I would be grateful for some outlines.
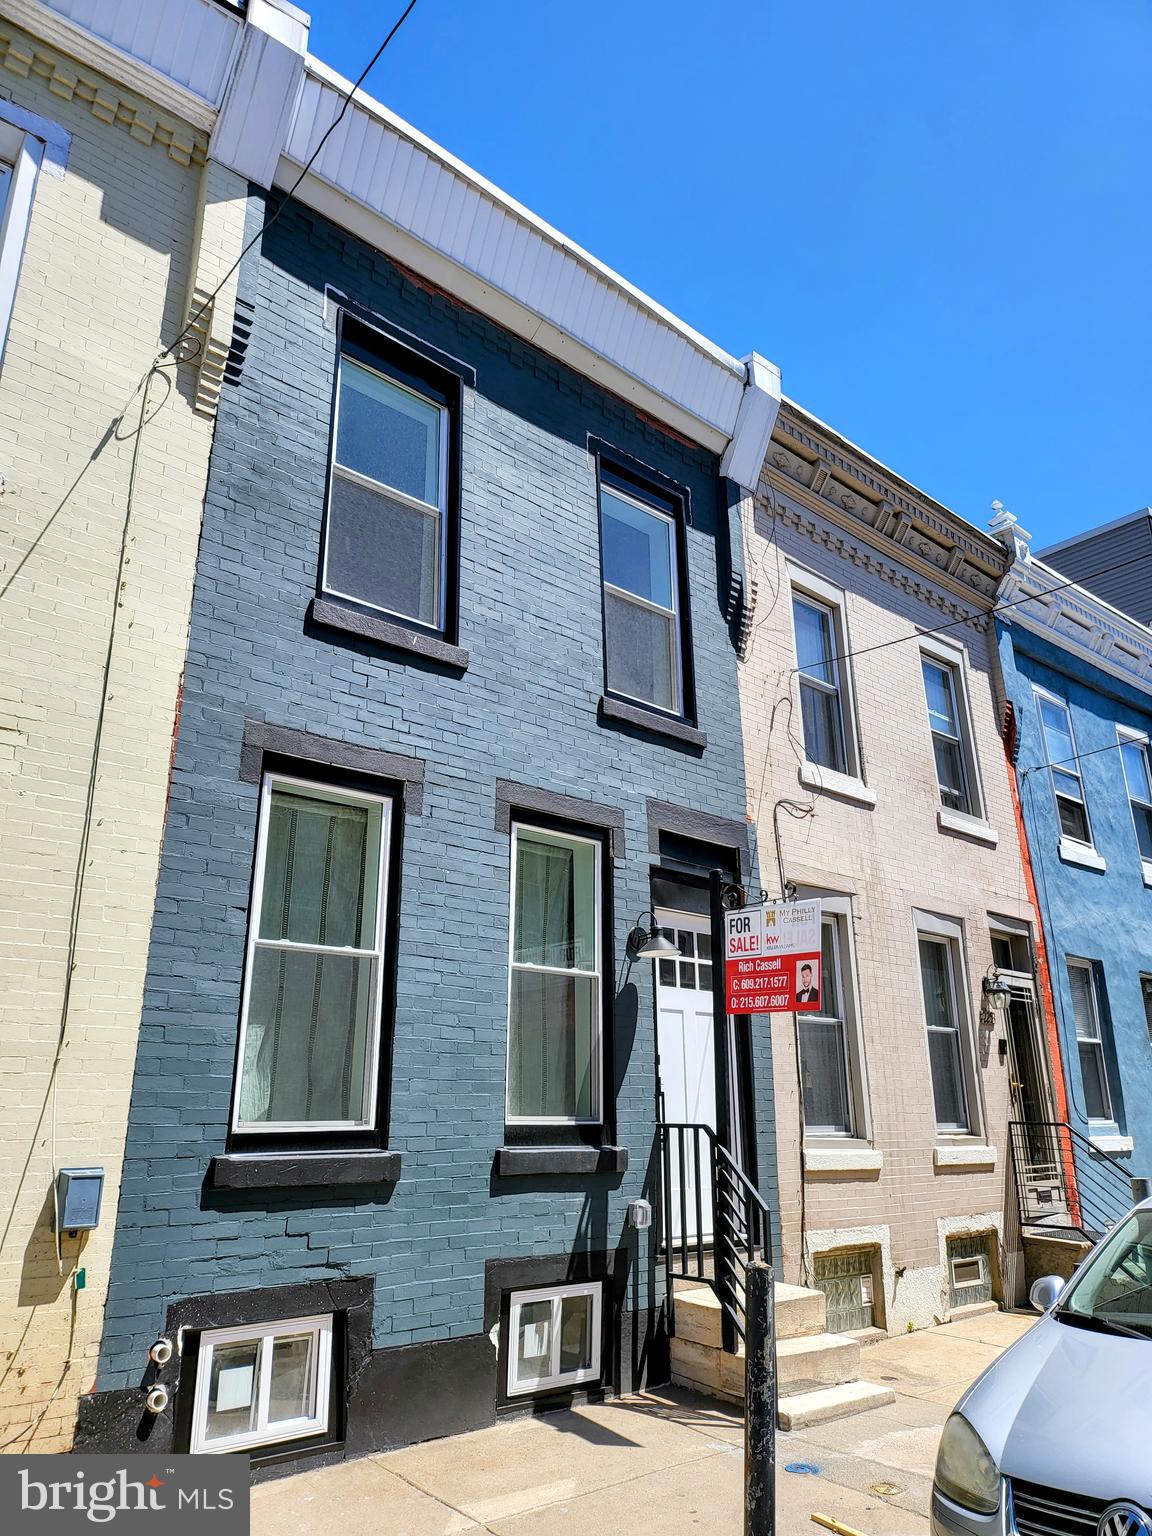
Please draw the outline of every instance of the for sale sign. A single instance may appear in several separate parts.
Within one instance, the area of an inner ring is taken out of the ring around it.
[[[726,913],[725,925],[725,974],[728,1012],[734,1014],[772,1011],[819,1012],[821,983],[821,903],[817,900],[778,903]]]

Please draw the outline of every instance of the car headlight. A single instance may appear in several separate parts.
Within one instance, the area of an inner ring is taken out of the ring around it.
[[[980,1436],[960,1413],[953,1413],[945,1423],[938,1452],[935,1473],[936,1485],[945,1496],[966,1509],[982,1514],[994,1514],[1000,1503],[1000,1471]]]

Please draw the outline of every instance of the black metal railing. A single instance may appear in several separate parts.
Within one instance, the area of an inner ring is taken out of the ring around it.
[[[745,1333],[745,1276],[748,1263],[771,1260],[771,1228],[769,1210],[762,1197],[710,1126],[700,1124],[666,1123],[660,1126],[662,1181],[660,1204],[660,1238],[664,1259],[672,1331],[675,1326],[675,1281],[690,1280],[711,1287],[720,1304],[724,1323],[725,1349],[734,1350]]]
[[[1079,1234],[1094,1242],[1127,1212],[1134,1200],[1132,1169],[1099,1148],[1089,1137],[1063,1121],[1015,1121],[1009,1125],[1014,1176],[1021,1227]]]

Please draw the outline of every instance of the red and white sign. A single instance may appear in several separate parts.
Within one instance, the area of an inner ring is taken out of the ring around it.
[[[817,900],[774,904],[725,913],[725,976],[728,1013],[735,1014],[778,1011],[803,1012],[820,1011],[821,965],[821,903]]]

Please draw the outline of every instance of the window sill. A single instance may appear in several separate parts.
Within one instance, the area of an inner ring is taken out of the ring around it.
[[[608,722],[628,724],[654,734],[704,750],[707,745],[707,734],[683,722],[606,695],[599,700],[598,712],[601,723]]]
[[[834,1174],[852,1177],[877,1177],[884,1167],[884,1153],[869,1147],[844,1146],[840,1147],[805,1147],[803,1155],[805,1174]]]
[[[998,832],[982,819],[950,808],[942,807],[937,812],[938,827],[943,831],[954,832],[985,843],[992,847],[998,846],[999,837]]]
[[[950,1144],[937,1144],[933,1150],[933,1161],[935,1169],[960,1169],[968,1171],[993,1171],[997,1163],[997,1151],[995,1147],[973,1142],[958,1142]]]
[[[503,1146],[497,1149],[495,1161],[495,1174],[505,1177],[556,1175],[622,1174],[627,1171],[629,1160],[628,1149],[616,1146],[607,1145],[599,1147],[579,1146]]]
[[[442,640],[322,598],[315,598],[309,606],[308,616],[311,621],[320,626],[380,643],[394,649],[462,671],[469,667],[470,655],[467,650]]]
[[[398,1152],[343,1153],[260,1153],[232,1154],[214,1157],[209,1165],[208,1184],[210,1188],[236,1190],[330,1186],[382,1185],[396,1182],[400,1175],[402,1155]]]
[[[1058,846],[1059,857],[1065,862],[1102,872],[1107,870],[1106,860],[1092,846],[1079,843],[1066,837],[1061,837]]]
[[[876,792],[860,778],[832,770],[806,760],[800,766],[798,772],[799,782],[809,788],[832,794],[866,807],[874,807],[877,800]]]
[[[1128,1156],[1134,1151],[1134,1138],[1117,1133],[1102,1133],[1100,1134],[1091,1134],[1089,1138],[1093,1148],[1110,1156]]]

